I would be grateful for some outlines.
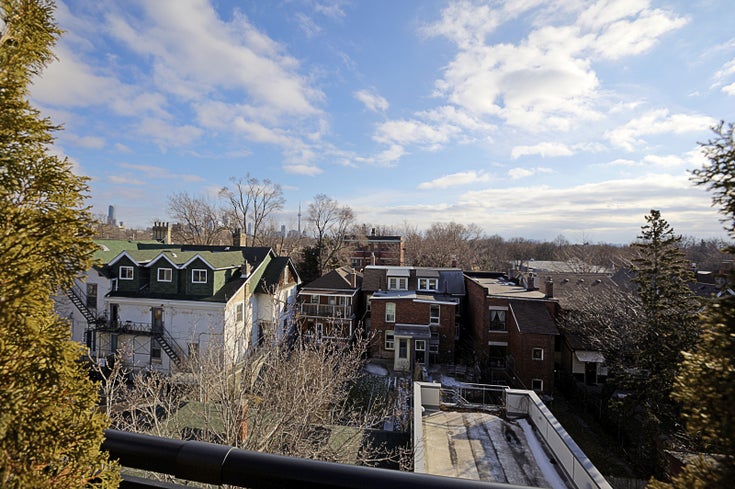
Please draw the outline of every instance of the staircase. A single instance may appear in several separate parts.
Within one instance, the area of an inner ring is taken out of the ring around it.
[[[153,333],[154,338],[157,340],[161,347],[178,368],[182,369],[185,355],[183,351],[173,338],[169,335],[165,329],[161,328]]]
[[[66,291],[66,294],[74,305],[81,313],[90,327],[94,329],[97,326],[105,323],[105,319],[97,319],[93,312],[86,306],[86,294],[75,284],[74,286]]]

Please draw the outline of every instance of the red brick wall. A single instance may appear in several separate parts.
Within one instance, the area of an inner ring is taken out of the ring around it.
[[[395,323],[385,323],[385,304],[391,302],[396,304],[396,323],[416,324],[429,325],[431,304],[427,302],[416,302],[412,299],[382,299],[371,301],[371,323],[370,327],[372,336],[371,347],[371,355],[380,358],[393,358],[394,351],[385,351],[384,346],[384,331],[389,330],[394,330]],[[440,362],[450,362],[454,361],[455,339],[455,319],[456,305],[440,304],[440,322],[438,326],[432,326],[431,330],[439,333],[439,352]],[[429,347],[427,340],[427,356]]]

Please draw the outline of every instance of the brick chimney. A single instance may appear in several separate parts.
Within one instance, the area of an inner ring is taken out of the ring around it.
[[[171,228],[170,223],[166,222],[154,222],[152,230],[153,239],[160,242],[164,244],[171,244]]]
[[[545,285],[546,298],[552,298],[554,297],[554,293],[553,288],[554,284],[552,279],[549,275],[546,280]]]
[[[232,238],[233,243],[233,247],[239,247],[243,246],[242,233],[241,229],[238,228],[234,230]]]
[[[527,289],[528,291],[532,291],[537,289],[536,284],[536,277],[534,273],[530,273],[528,274],[527,283]]]

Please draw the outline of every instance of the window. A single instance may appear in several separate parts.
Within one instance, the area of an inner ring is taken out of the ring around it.
[[[543,391],[543,380],[541,379],[532,379],[531,384],[532,390],[537,391]]]
[[[490,331],[506,331],[506,310],[502,309],[494,309],[490,308]]]
[[[430,353],[433,354],[438,354],[439,352],[439,344],[437,343],[430,343],[429,348]]]
[[[438,325],[440,322],[440,305],[436,304],[431,304],[430,307],[430,318],[429,323],[432,325]]]
[[[438,289],[438,279],[432,278],[431,279],[427,278],[418,278],[418,290],[435,291]]]
[[[120,266],[119,269],[119,279],[122,280],[133,280],[133,267],[131,266]]]
[[[420,364],[425,364],[426,354],[425,355],[426,347],[426,340],[415,340],[416,362]]]
[[[533,348],[532,351],[532,359],[535,360],[543,360],[544,354],[543,356],[544,352],[543,348]]]
[[[207,270],[205,269],[193,269],[192,272],[192,283],[206,283],[207,281]]]
[[[157,274],[157,278],[158,282],[171,282],[172,280],[172,269],[170,268],[159,268]]]
[[[384,345],[385,350],[394,350],[394,331],[392,330],[386,330],[385,333],[385,347]]]
[[[244,311],[244,307],[242,303],[238,303],[236,306],[236,321],[239,323],[243,321]]]
[[[310,298],[310,302],[313,303],[319,303],[320,297],[319,295],[311,295]]]
[[[159,344],[157,340],[153,338],[151,338],[150,354],[150,358],[152,363],[161,363],[161,349]]]
[[[388,290],[408,290],[408,277],[388,277]]]
[[[407,359],[408,357],[408,339],[406,338],[399,338],[399,348],[398,357],[401,359]]]
[[[385,322],[392,323],[396,322],[395,321],[395,303],[386,303],[386,307]]]

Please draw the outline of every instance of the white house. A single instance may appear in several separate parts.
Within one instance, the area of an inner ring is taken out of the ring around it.
[[[73,340],[85,343],[94,358],[105,359],[117,352],[129,367],[170,371],[173,365],[182,366],[189,355],[216,345],[228,361],[238,362],[256,342],[269,338],[279,340],[292,326],[292,315],[299,278],[290,259],[276,256],[271,248],[179,245],[168,245],[153,241],[143,242],[99,240],[98,263],[84,276],[79,278],[72,289],[57,300],[57,312],[71,320]]]

